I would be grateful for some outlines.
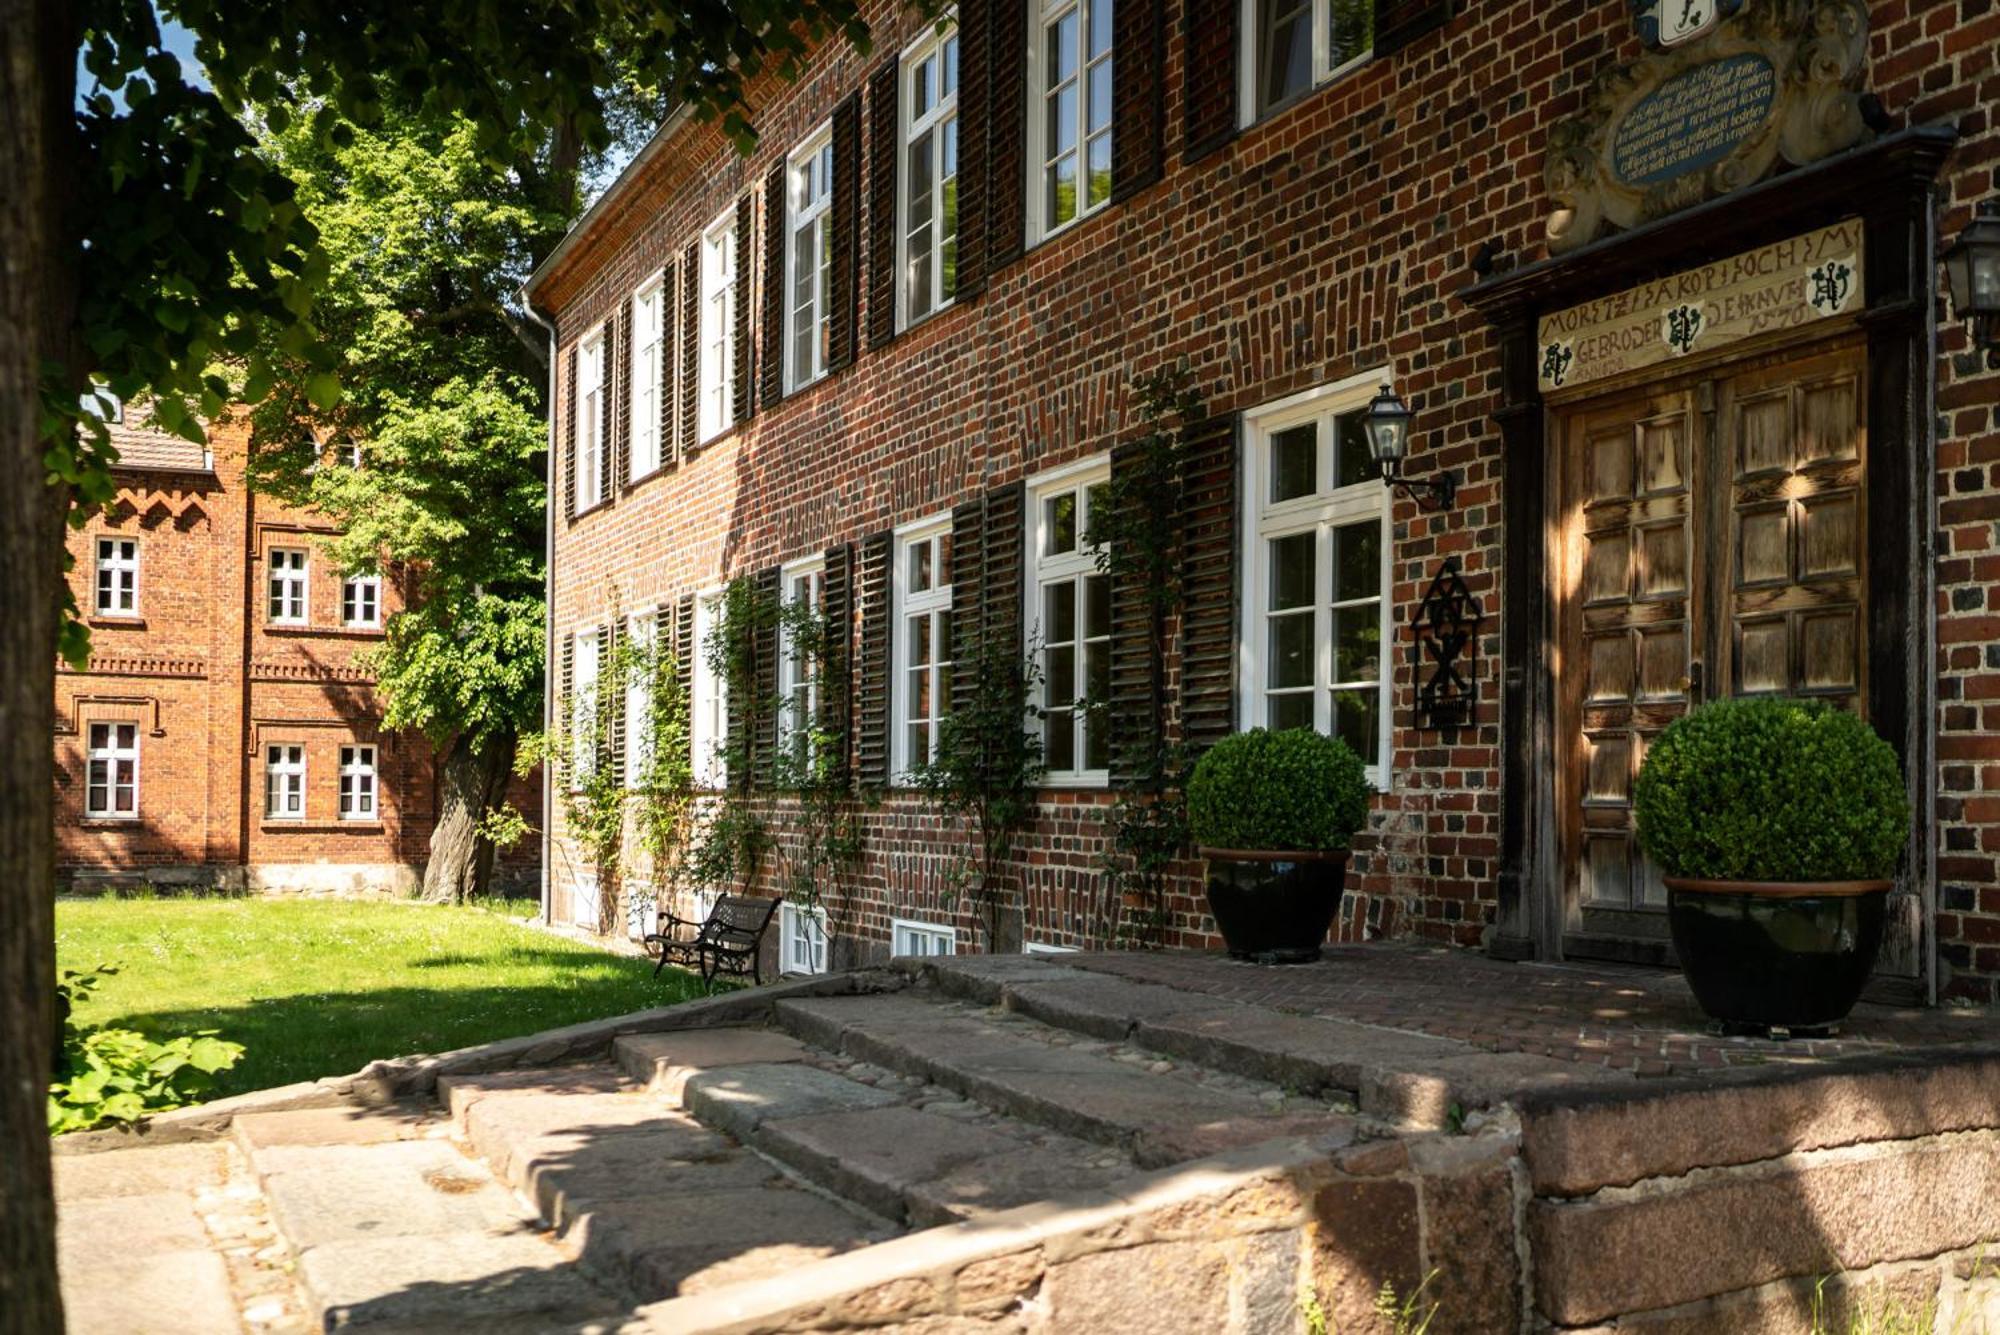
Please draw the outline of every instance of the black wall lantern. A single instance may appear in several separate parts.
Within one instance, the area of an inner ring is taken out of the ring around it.
[[[2000,370],[2000,201],[1990,200],[1980,205],[1974,218],[1943,257],[1956,317],[1970,324],[1974,345],[1985,352],[1988,367]]]
[[[1416,501],[1420,509],[1442,511],[1450,509],[1455,499],[1457,479],[1454,473],[1444,470],[1435,480],[1414,480],[1403,476],[1401,470],[1407,451],[1409,434],[1413,413],[1386,383],[1369,405],[1365,419],[1369,450],[1381,473],[1384,484],[1399,489]]]

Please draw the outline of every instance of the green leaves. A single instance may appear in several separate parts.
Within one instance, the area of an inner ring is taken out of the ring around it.
[[[1259,728],[1223,739],[1203,754],[1195,766],[1187,791],[1190,829],[1195,842],[1208,847],[1252,851],[1331,851],[1347,848],[1366,821],[1370,791],[1361,759],[1343,741],[1301,728],[1274,732]]]
[[[213,1076],[234,1066],[245,1051],[241,1045],[223,1040],[208,1030],[158,1043],[129,1028],[84,1030],[71,1019],[74,1007],[89,998],[104,976],[117,973],[114,967],[102,965],[92,971],[63,970],[58,986],[59,1003],[64,1017],[63,1077],[52,1083],[48,1097],[48,1121],[52,1135],[114,1123],[130,1123],[146,1115],[193,1103],[211,1086]]]
[[[302,382],[303,393],[314,408],[328,413],[338,405],[341,395],[340,378],[329,372],[320,372],[307,375]]]
[[[1886,878],[1893,874],[1909,832],[1911,812],[1895,752],[1860,717],[1822,702],[1775,698],[1750,698],[1713,701],[1674,722],[1649,746],[1633,792],[1638,841],[1668,876],[1726,880],[1815,881]]]

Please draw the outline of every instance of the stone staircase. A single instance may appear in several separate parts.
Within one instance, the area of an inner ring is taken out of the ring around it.
[[[1016,958],[975,957],[906,968],[872,994],[775,999],[763,1024],[620,1036],[605,1061],[439,1077],[429,1103],[242,1114],[233,1131],[295,1256],[309,1314],[327,1326],[409,1331],[488,1329],[712,1329],[708,1315],[832,1256],[866,1255],[895,1239],[1001,1218],[1035,1203],[1122,1201],[1178,1165],[1307,1144],[1314,1160],[1436,1123],[1478,1099],[1480,1081],[1566,1078],[1534,1058],[1489,1058],[1454,1086],[1412,1069],[1466,1058],[1460,1045],[1281,1013]]]

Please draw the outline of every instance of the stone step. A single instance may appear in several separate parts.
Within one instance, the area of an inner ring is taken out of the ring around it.
[[[314,1120],[287,1113],[239,1117],[236,1133],[260,1182],[275,1225],[296,1259],[309,1316],[325,1329],[436,1330],[457,1324],[492,1329],[555,1329],[629,1310],[631,1296],[582,1272],[542,1229],[538,1220],[481,1163],[467,1156],[444,1135],[445,1123],[437,1121],[419,1138],[411,1119],[355,1112],[346,1118],[316,1119],[328,1142],[314,1143]]]
[[[729,1130],[761,1121],[756,1097],[724,1101],[732,1112],[705,1125],[662,1091],[608,1065],[445,1079],[438,1087],[462,1139],[533,1205],[558,1236],[562,1250],[589,1271],[647,1301],[778,1275],[805,1262],[861,1247],[899,1231],[893,1225],[809,1188],[742,1144]],[[642,1044],[619,1053],[621,1064],[657,1074]],[[690,1036],[692,1052],[705,1044],[721,1055],[724,1030]],[[779,1061],[720,1068],[780,1072],[811,1069]],[[675,1061],[674,1083],[689,1087],[696,1072]],[[753,1044],[742,1052],[775,1055],[770,1045]]]
[[[1369,1118],[1411,1129],[1442,1129],[1467,1112],[1556,1087],[1629,1081],[1617,1073],[1526,1053],[1496,1053],[1433,1035],[1277,1010],[1022,956],[959,956],[911,962],[922,978],[943,993],[1028,1015],[1044,1023],[1105,1041],[1129,1043],[1172,1058],[1323,1097],[1347,1097]]]
[[[920,1077],[1002,1113],[1077,1138],[1120,1148],[1140,1167],[1160,1167],[1283,1136],[1353,1138],[1357,1121],[1314,1098],[1287,1098],[1275,1087],[1257,1090],[1162,1060],[1142,1064],[1034,1020],[985,1012],[930,992],[910,991],[892,994],[778,1002],[774,1013],[788,1031],[810,1043],[902,1074]]]

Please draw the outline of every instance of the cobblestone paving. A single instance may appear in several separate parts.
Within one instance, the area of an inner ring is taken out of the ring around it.
[[[1726,1037],[1713,1030],[1676,972],[1614,966],[1509,964],[1462,951],[1397,943],[1329,947],[1318,965],[1260,966],[1234,961],[1217,952],[1119,953],[1063,956],[1062,964],[1286,1011],[1329,1017],[1458,1040],[1491,1052],[1523,1052],[1646,1075],[1667,1075],[1715,1068],[1776,1062],[1813,1063],[1868,1052],[2000,1039],[2000,1018],[1987,1008],[1899,1009],[1863,1003],[1835,1038],[1784,1040]]]

